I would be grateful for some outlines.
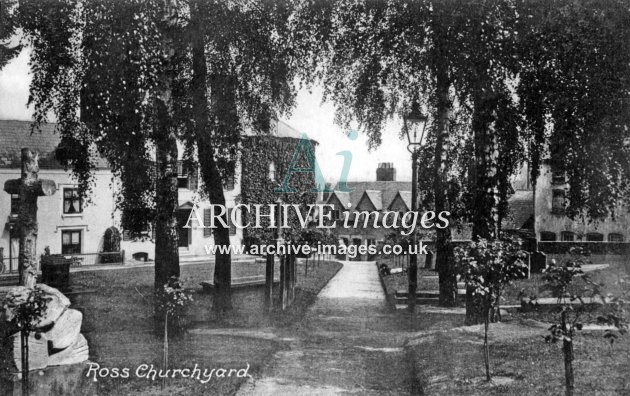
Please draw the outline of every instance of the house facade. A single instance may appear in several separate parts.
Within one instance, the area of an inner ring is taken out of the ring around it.
[[[630,238],[630,208],[622,206],[618,207],[615,218],[609,217],[592,221],[579,219],[573,220],[566,216],[564,212],[566,196],[569,186],[564,175],[553,174],[546,164],[542,170],[536,186],[535,199],[536,214],[535,221],[536,234],[539,241],[546,242],[604,242],[617,243],[628,242]]]
[[[40,167],[39,178],[54,180],[59,190],[52,196],[38,198],[38,226],[37,256],[43,254],[46,247],[51,253],[77,257],[86,265],[98,264],[98,253],[103,251],[104,233],[110,227],[116,227],[122,234],[121,248],[126,260],[131,260],[138,253],[145,254],[149,260],[154,258],[154,236],[152,230],[147,230],[144,240],[132,240],[120,225],[120,213],[115,206],[116,180],[106,161],[100,158],[95,174],[95,181],[89,202],[82,200],[78,193],[78,186],[70,171],[66,171],[53,157],[60,140],[59,135],[54,132],[55,124],[43,125],[41,133],[30,134],[30,121],[0,120],[0,186],[8,180],[20,178],[21,164],[20,152],[23,146],[40,153]],[[205,216],[209,215],[209,201],[202,198],[198,191],[200,184],[198,171],[188,172],[181,160],[178,168],[179,234],[179,253],[182,260],[208,257],[206,246],[214,244],[211,229],[198,227],[184,228],[194,206]],[[15,227],[19,197],[0,191],[0,256],[3,260],[5,272],[16,272],[19,246]],[[228,212],[239,202],[241,195],[241,165],[237,164],[235,177],[224,184],[224,193]],[[272,133],[263,138],[270,140],[291,141],[295,146],[301,137],[297,131],[280,121],[273,124]],[[243,241],[243,230],[232,226],[230,230],[230,241],[232,245],[241,245]],[[236,213],[236,219],[240,221],[241,213]],[[278,166],[271,162],[270,168]]]
[[[508,201],[507,215],[502,220],[501,229],[526,239],[535,239],[543,250],[550,247],[544,244],[550,242],[600,242],[614,244],[630,241],[630,214],[627,208],[620,207],[614,220],[610,217],[596,221],[571,220],[564,213],[565,196],[568,185],[563,178],[552,175],[548,166],[544,166],[534,188],[530,179],[528,166],[524,165],[512,181],[513,193]],[[387,211],[405,212],[411,210],[411,182],[396,181],[396,171],[390,163],[378,164],[375,181],[355,182],[346,182],[352,192],[336,191],[324,195],[320,202],[333,205],[333,219],[342,220],[344,211],[378,211],[380,217]],[[392,229],[370,227],[344,228],[341,221],[337,221],[335,231],[346,245],[372,245],[383,243]],[[469,240],[471,236],[471,224],[464,224],[452,229],[454,241]],[[553,246],[554,251],[559,249]]]

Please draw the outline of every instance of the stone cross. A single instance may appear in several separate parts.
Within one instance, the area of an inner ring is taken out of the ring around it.
[[[52,196],[57,190],[55,182],[51,180],[38,180],[39,167],[38,162],[38,154],[24,147],[21,151],[21,178],[8,180],[5,182],[4,189],[8,194],[19,194],[19,208],[17,222],[17,228],[19,239],[19,284],[33,289],[36,282],[37,261],[36,254],[36,243],[38,231],[37,216],[37,199],[41,196]]]

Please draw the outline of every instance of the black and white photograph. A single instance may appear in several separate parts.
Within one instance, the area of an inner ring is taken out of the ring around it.
[[[0,0],[0,396],[219,395],[253,396],[404,395],[630,395],[630,0]]]

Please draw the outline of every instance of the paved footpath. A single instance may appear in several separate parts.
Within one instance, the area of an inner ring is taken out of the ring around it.
[[[362,395],[411,394],[411,369],[402,346],[407,336],[399,319],[401,315],[391,312],[387,305],[375,264],[371,262],[343,262],[344,266],[320,293],[315,303],[308,310],[304,320],[297,329],[284,330],[292,339],[287,348],[275,354],[262,371],[262,378],[247,383],[239,390],[238,395],[317,395],[358,394]]]

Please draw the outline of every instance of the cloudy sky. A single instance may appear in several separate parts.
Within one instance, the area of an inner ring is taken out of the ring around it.
[[[349,175],[349,180],[362,181],[375,180],[375,170],[379,162],[392,162],[397,170],[397,180],[406,181],[411,180],[410,155],[406,149],[406,142],[399,139],[400,121],[394,119],[383,133],[383,144],[377,149],[369,152],[367,148],[367,139],[360,130],[358,139],[351,140],[341,128],[334,124],[334,105],[321,102],[321,90],[316,88],[312,92],[304,91],[299,93],[297,106],[286,121],[292,126],[320,143],[317,149],[317,157],[320,168],[326,181],[336,181],[339,177],[343,164],[343,157],[335,154],[341,151],[349,151],[353,154]],[[27,52],[23,51],[20,55],[6,66],[0,73],[0,119],[30,120],[32,112],[26,106],[30,81]]]

